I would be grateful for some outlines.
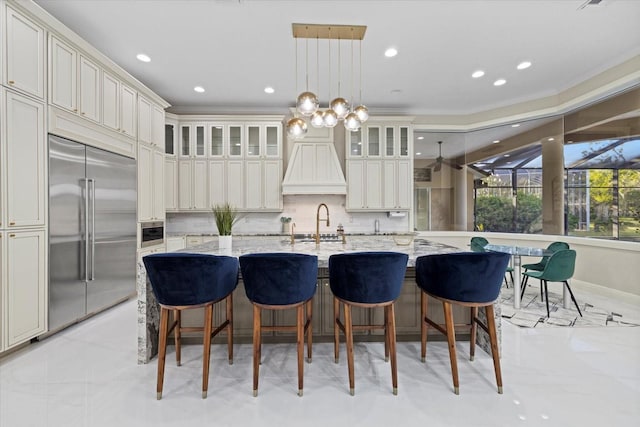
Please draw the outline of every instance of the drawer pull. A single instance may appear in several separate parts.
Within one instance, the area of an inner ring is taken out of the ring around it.
[[[16,235],[12,233],[13,234],[9,234],[9,237],[14,238],[15,238]]]
[[[9,80],[8,83],[12,85],[16,84],[15,83],[15,81],[11,80]]]

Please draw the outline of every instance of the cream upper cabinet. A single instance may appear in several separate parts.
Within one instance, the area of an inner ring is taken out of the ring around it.
[[[45,98],[45,77],[46,73],[45,54],[45,33],[43,28],[13,9],[7,5],[6,10],[6,24],[4,37],[6,41],[4,47],[5,54],[3,72],[3,80],[4,84],[14,89],[41,99]]]
[[[109,129],[120,132],[120,84],[119,80],[104,71],[102,74],[102,124]]]
[[[243,209],[245,205],[245,186],[244,174],[245,162],[242,160],[228,160],[227,163],[226,177],[227,175],[226,190],[227,202],[239,209]]]
[[[228,179],[227,172],[227,165],[225,160],[209,160],[208,165],[209,191],[209,201],[211,205],[222,204],[227,201],[227,191],[226,193]]]
[[[208,201],[207,172],[208,165],[206,160],[180,160],[178,163],[178,208],[181,210],[205,210],[209,208]]]
[[[411,126],[384,121],[368,123],[356,132],[347,132],[346,146],[347,168],[347,210],[368,210],[373,211],[396,210],[406,210],[411,209],[411,197],[413,189]]]
[[[147,100],[144,97],[140,96],[138,98],[138,108],[137,112],[138,116],[138,141],[150,144],[152,143],[152,125],[151,121],[152,117],[152,107],[151,102]]]
[[[120,132],[127,136],[134,138],[136,137],[136,124],[137,120],[136,107],[136,99],[137,95],[135,90],[120,82]]]
[[[177,153],[178,131],[178,125],[173,123],[165,123],[164,127],[165,145],[165,154],[168,156],[175,156]]]
[[[77,112],[77,51],[51,34],[50,39],[50,61],[49,86],[50,90],[49,103],[73,112]]]
[[[100,124],[100,111],[101,101],[100,97],[101,71],[98,66],[84,56],[80,55],[79,64],[79,110],[82,117]]]
[[[165,180],[164,176],[165,160],[164,152],[159,147],[155,147],[152,154],[153,174],[153,191],[152,214],[155,219],[165,219],[165,189],[164,191]]]
[[[2,295],[0,312],[4,315],[1,323],[4,334],[4,348],[8,349],[43,333],[47,330],[46,323],[47,315],[46,300],[47,296],[46,237],[46,230],[37,230],[11,231],[2,233],[3,246],[7,249],[2,251],[3,264],[2,279]]]
[[[3,88],[2,129],[1,136],[6,155],[2,156],[0,165],[3,195],[6,195],[3,203],[2,216],[0,227],[21,227],[44,226],[45,222],[46,179],[47,173],[44,119],[44,105],[32,99]]]
[[[165,130],[165,111],[160,107],[154,104],[152,107],[151,118],[151,139],[152,143],[161,148],[164,153],[166,145],[165,139],[166,137]]]
[[[170,158],[165,156],[165,167],[164,171],[165,179],[165,184],[164,188],[165,194],[165,209],[168,211],[174,211],[178,209],[178,166],[176,158]]]

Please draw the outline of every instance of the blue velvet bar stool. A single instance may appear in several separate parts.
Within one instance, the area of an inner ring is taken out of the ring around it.
[[[298,389],[298,396],[303,396],[303,375],[304,369],[303,362],[305,333],[307,338],[307,360],[311,363],[312,351],[312,300],[316,290],[318,271],[318,265],[317,256],[294,253],[261,253],[241,255],[239,259],[242,277],[247,297],[253,305],[253,395],[257,396],[258,390],[259,366],[261,361],[262,337],[262,331],[295,331],[297,335]],[[263,309],[274,310],[284,310],[293,308],[297,310],[296,325],[264,326],[261,321]]]
[[[469,307],[471,311],[470,336],[470,360],[474,359],[477,324],[489,334],[498,393],[502,393],[502,380],[493,305],[499,294],[505,269],[509,262],[510,255],[505,253],[489,252],[466,252],[458,253],[419,256],[416,261],[416,282],[421,291],[421,360],[425,361],[426,353],[427,327],[431,326],[447,336],[454,389],[455,394],[459,394],[459,386],[455,340],[455,326],[453,318],[452,304]],[[428,297],[432,297],[442,302],[444,311],[445,325],[438,324],[428,317],[427,308]],[[484,307],[486,315],[486,324],[478,319],[478,307]]]
[[[145,256],[143,260],[154,295],[160,306],[160,321],[157,387],[157,400],[161,399],[163,387],[167,340],[170,333],[174,330],[177,366],[181,364],[180,340],[182,332],[203,332],[203,362],[202,397],[206,399],[208,387],[211,339],[222,331],[226,331],[229,363],[233,362],[233,328],[232,293],[238,284],[238,260],[233,257],[186,253],[164,253]],[[181,327],[181,310],[205,307],[204,327]],[[213,305],[225,301],[226,319],[213,330]],[[170,313],[173,313],[173,322],[169,325]]]
[[[397,371],[395,322],[394,303],[400,294],[406,271],[408,259],[408,254],[393,252],[355,252],[331,255],[329,259],[329,282],[334,298],[334,347],[335,363],[339,361],[339,330],[344,333],[346,342],[350,392],[353,396],[355,392],[354,366],[353,330],[368,330],[383,329],[385,334],[385,361],[390,357],[391,365],[393,394],[397,394]],[[369,308],[384,307],[384,325],[353,325],[351,313],[352,306]],[[340,305],[344,306],[344,324],[340,318]]]

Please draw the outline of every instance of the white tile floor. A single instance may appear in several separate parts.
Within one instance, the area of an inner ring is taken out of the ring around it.
[[[445,342],[429,343],[426,365],[419,362],[419,343],[400,343],[398,349],[399,395],[391,394],[390,366],[384,362],[382,344],[358,344],[356,350],[356,396],[349,396],[344,346],[339,364],[333,364],[332,345],[315,344],[313,364],[305,365],[304,397],[297,397],[295,351],[294,345],[265,345],[260,382],[259,397],[253,398],[251,388],[251,345],[237,345],[234,365],[227,365],[224,345],[213,347],[208,399],[201,399],[201,346],[186,346],[183,356],[183,366],[175,367],[171,346],[167,365],[163,400],[155,400],[156,360],[147,365],[136,365],[136,303],[131,301],[0,360],[0,427],[44,426],[121,427],[214,425],[219,426],[433,426],[637,426],[640,415],[640,327],[543,328],[525,329],[503,322],[503,365],[504,395],[497,394],[490,356],[480,350],[473,363],[465,357],[467,343],[458,344],[461,393],[457,397],[452,390],[448,356]]]

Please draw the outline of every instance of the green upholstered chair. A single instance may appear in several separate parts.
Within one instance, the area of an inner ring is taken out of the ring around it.
[[[562,282],[569,292],[572,299],[581,317],[581,312],[573,293],[569,285],[568,280],[574,275],[576,254],[575,250],[567,249],[562,249],[557,251],[549,257],[543,270],[541,271],[530,270],[525,272],[524,275],[530,277],[535,278],[540,280],[544,287],[544,298],[546,302],[547,314],[549,318],[549,304],[547,282]]]
[[[524,264],[523,263],[522,268],[526,271],[530,270],[537,271],[543,271],[550,256],[543,256],[541,260],[536,263]],[[556,251],[564,249],[570,249],[568,243],[556,241],[558,242],[553,242],[547,246],[546,251],[555,253]],[[523,273],[523,277],[521,291],[521,300],[524,295],[525,291],[528,281],[528,276]],[[541,299],[543,298],[543,290],[541,285],[540,289]]]
[[[489,243],[487,239],[483,237],[472,237],[470,243],[470,247],[472,252],[486,252],[484,247]],[[505,273],[509,273],[510,279],[513,284],[514,279],[513,274],[514,268],[507,265]],[[505,286],[508,287],[508,283],[505,275],[504,280]]]
[[[475,253],[466,252],[421,256],[417,258],[415,268],[417,285],[421,290],[421,358],[424,363],[426,356],[427,326],[431,326],[447,336],[454,389],[455,394],[459,394],[459,388],[455,336],[455,329],[463,325],[454,325],[452,304],[471,308],[471,322],[468,326],[470,330],[470,360],[474,358],[477,324],[489,334],[495,375],[498,389],[498,393],[502,393],[502,380],[495,322],[494,304],[499,295],[505,269],[510,259],[510,254],[494,252]],[[442,302],[445,321],[444,325],[434,322],[427,314],[427,303],[430,296]],[[486,314],[486,323],[478,319],[478,310],[482,306]]]

